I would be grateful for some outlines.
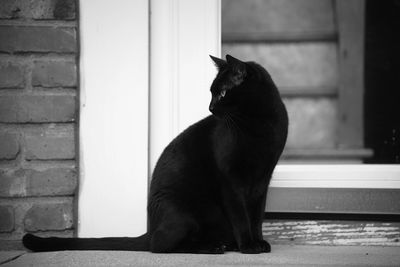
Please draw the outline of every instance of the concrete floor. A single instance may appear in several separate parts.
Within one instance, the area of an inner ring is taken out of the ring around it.
[[[198,266],[204,267],[207,266],[396,266],[400,266],[400,247],[344,246],[292,246],[274,245],[272,253],[268,254],[248,255],[237,253],[227,253],[223,255],[204,255],[182,254],[153,254],[146,252],[102,251],[72,251],[37,253],[27,253],[22,251],[0,252],[0,267],[13,266],[101,266]]]

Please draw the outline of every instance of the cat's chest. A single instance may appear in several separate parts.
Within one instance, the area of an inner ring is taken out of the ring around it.
[[[221,131],[214,140],[214,156],[218,168],[223,172],[247,173],[248,174],[259,173],[263,169],[267,152],[264,148],[263,140],[252,136],[228,131]]]

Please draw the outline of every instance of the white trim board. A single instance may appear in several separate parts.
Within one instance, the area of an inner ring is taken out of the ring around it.
[[[400,189],[400,165],[388,165],[382,164],[378,165],[367,164],[337,165],[333,164],[329,165],[287,165],[281,164],[283,165],[277,165],[270,184],[270,187],[296,187],[319,188],[365,188],[388,189]]]
[[[104,0],[80,1],[80,36],[81,44],[80,67],[80,119],[79,123],[80,153],[80,177],[78,211],[78,236],[83,237],[118,236],[136,236],[146,231],[146,210],[148,178],[147,160],[148,146],[148,99],[149,13],[147,0],[120,0],[114,1]]]

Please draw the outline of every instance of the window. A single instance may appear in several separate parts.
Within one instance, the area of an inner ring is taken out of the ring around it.
[[[267,210],[279,212],[391,213],[400,212],[400,207],[396,203],[399,190],[400,165],[360,165],[364,163],[399,163],[400,148],[399,141],[399,121],[395,114],[400,114],[394,99],[399,99],[398,76],[400,58],[393,37],[400,30],[394,1],[383,4],[360,0],[301,0],[297,1],[283,0],[252,1],[222,0],[222,54],[232,54],[238,58],[257,61],[266,67],[278,85],[289,112],[290,121],[288,142],[281,161],[277,167],[270,191]],[[382,51],[388,51],[388,47],[392,50],[382,57]],[[392,210],[386,210],[389,203]]]

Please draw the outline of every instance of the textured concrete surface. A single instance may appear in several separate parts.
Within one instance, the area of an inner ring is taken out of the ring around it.
[[[8,262],[12,261],[22,255],[26,253],[25,251],[0,251],[0,265],[2,265]]]
[[[400,266],[400,247],[379,247],[339,246],[335,247],[331,246],[279,246],[277,245],[273,247],[273,252],[268,254],[248,255],[237,253],[227,253],[223,255],[167,254],[153,254],[145,252],[103,251],[72,251],[37,253],[15,252],[4,252],[0,253],[1,266],[71,266],[186,266],[287,266]]]

